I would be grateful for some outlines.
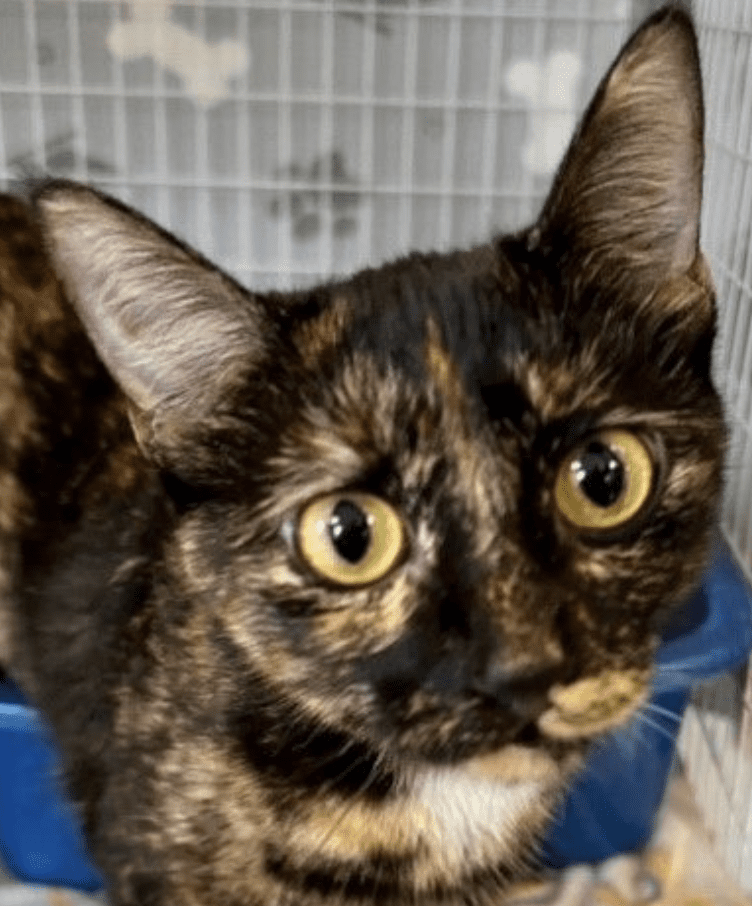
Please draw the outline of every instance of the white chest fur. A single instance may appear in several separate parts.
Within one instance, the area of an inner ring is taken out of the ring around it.
[[[466,765],[423,769],[415,776],[412,790],[417,814],[428,815],[428,825],[424,830],[432,850],[449,864],[485,861],[486,856],[497,857],[516,854],[521,830],[537,824],[551,785],[540,779],[511,781],[478,775]]]

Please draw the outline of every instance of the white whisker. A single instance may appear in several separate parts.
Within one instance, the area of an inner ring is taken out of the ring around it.
[[[640,711],[637,716],[638,721],[651,728],[662,735],[673,743],[675,740],[675,735],[664,727],[661,723],[650,718],[647,714],[642,711]]]
[[[609,736],[609,740],[621,751],[625,758],[629,761],[635,760],[638,756],[638,748],[641,746],[648,747],[651,745],[644,735],[644,728],[640,725],[639,714],[634,716],[626,726],[620,728]]]
[[[661,716],[678,724],[680,724],[684,716],[677,712],[659,705],[653,702],[649,701],[643,705],[643,709],[648,712]]]
[[[706,655],[696,655],[677,661],[673,661],[663,664],[656,665],[656,673],[675,671],[680,672],[694,668],[706,662]]]

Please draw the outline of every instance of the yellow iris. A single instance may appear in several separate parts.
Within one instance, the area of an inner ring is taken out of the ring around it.
[[[401,518],[390,504],[381,498],[367,493],[347,491],[329,494],[316,498],[305,506],[299,518],[297,526],[297,542],[299,552],[310,568],[322,577],[339,585],[352,586],[366,585],[383,578],[401,559],[405,545],[405,531]]]
[[[560,465],[554,484],[554,498],[561,515],[576,528],[594,531],[616,528],[626,523],[639,512],[649,497],[653,486],[655,469],[653,458],[646,444],[634,433],[621,429],[602,430],[570,453]]]

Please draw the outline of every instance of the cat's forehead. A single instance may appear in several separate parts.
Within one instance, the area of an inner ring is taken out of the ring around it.
[[[539,274],[522,276],[513,265],[487,247],[470,253],[420,258],[418,264],[412,259],[361,275],[333,290],[318,316],[297,326],[296,341],[305,361],[315,371],[325,363],[335,379],[347,379],[351,389],[359,384],[367,391],[378,385],[395,397],[427,393],[456,408],[466,396],[488,400],[500,391],[516,415],[525,407],[546,420],[584,406],[596,408],[612,398],[613,388],[604,386],[603,363],[614,359],[614,348],[596,332],[587,337],[579,324],[557,309],[556,289]]]

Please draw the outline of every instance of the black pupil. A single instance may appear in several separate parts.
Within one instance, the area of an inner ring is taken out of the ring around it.
[[[621,462],[611,449],[599,441],[591,441],[576,462],[575,474],[581,489],[590,500],[597,505],[606,508],[617,502],[623,491],[625,480],[624,468]]]
[[[350,500],[344,499],[338,502],[332,512],[329,522],[329,531],[332,542],[339,555],[347,561],[354,564],[360,561],[369,548],[371,536],[368,520],[362,509]]]

